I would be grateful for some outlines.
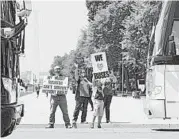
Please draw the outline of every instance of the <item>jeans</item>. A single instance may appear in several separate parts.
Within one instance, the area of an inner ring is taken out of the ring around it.
[[[94,108],[92,98],[90,96],[89,101],[90,104],[92,109]]]
[[[54,124],[55,122],[55,115],[57,106],[59,106],[61,110],[63,115],[63,119],[65,123],[65,125],[70,125],[70,121],[68,113],[68,109],[66,97],[65,95],[60,95],[62,96],[51,96],[51,100],[50,115],[49,122],[50,124]]]
[[[109,121],[110,121],[110,106],[112,98],[112,95],[108,95],[104,96],[104,107],[106,115],[106,120]]]
[[[82,109],[81,122],[85,122],[86,121],[87,111],[89,97],[78,97],[80,98],[76,100],[76,104],[73,116],[73,121],[75,121],[76,122],[78,118],[79,112],[82,106],[83,108]]]

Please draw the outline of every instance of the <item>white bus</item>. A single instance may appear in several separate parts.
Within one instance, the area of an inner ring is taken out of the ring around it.
[[[154,28],[151,38],[149,48],[147,67],[146,86],[146,101],[145,112],[149,118],[162,118],[164,119],[179,118],[179,1],[163,1],[162,8],[158,22]]]

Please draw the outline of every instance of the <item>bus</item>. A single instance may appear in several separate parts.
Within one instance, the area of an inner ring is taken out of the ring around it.
[[[21,0],[20,4],[17,1],[13,0],[4,0],[0,2],[1,8],[1,61],[1,137],[5,137],[11,134],[17,125],[20,124],[21,119],[24,115],[24,104],[20,103],[18,99],[19,97],[19,92],[20,88],[19,87],[21,82],[20,75],[20,65],[19,58],[22,53],[24,53],[25,43],[24,45],[25,37],[25,28],[27,24],[27,16],[29,15],[30,11],[29,9],[27,12],[25,6],[28,6],[25,2]]]
[[[179,119],[179,1],[163,1],[162,6],[161,12],[157,23],[154,27],[151,35],[148,53],[147,63],[146,86],[146,101],[145,112],[149,118],[175,119]]]

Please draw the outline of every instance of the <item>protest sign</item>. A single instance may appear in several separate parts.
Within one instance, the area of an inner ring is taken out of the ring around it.
[[[97,53],[91,54],[91,59],[93,70],[94,78],[96,79],[100,79],[109,77],[109,73],[107,63],[106,57],[106,53],[104,52],[101,52]]]
[[[68,89],[68,77],[65,77],[64,79],[57,77],[48,77],[48,78],[44,80],[42,90],[43,93],[58,94],[58,95],[65,94],[67,93]]]

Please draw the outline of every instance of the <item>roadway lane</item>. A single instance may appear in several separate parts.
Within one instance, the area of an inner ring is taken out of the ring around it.
[[[115,128],[101,129],[85,129],[87,128],[81,129],[83,128],[77,129],[68,129],[60,128],[50,129],[38,128],[40,129],[35,128],[29,129],[25,129],[19,128],[11,135],[6,138],[7,139],[24,139],[22,138],[29,139],[85,139],[95,139],[99,138],[104,139],[110,139],[108,138],[115,139],[167,139],[169,138],[174,139],[178,139],[179,135],[179,132],[175,132],[169,131],[170,132],[155,131],[148,128],[121,128],[113,129]]]

